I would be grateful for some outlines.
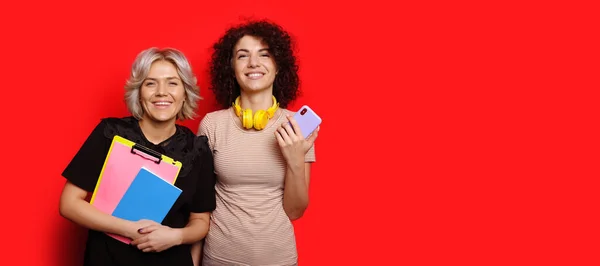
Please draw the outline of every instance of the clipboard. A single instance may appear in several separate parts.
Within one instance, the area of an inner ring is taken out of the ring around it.
[[[176,181],[182,166],[182,163],[141,145],[117,135],[115,135],[113,139],[95,188],[89,203],[104,213],[112,214],[129,187],[142,167],[146,168],[170,184],[174,184]],[[125,243],[129,243],[130,239],[118,235],[108,234],[112,237]]]

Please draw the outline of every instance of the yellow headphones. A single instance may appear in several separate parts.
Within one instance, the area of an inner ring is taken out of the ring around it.
[[[239,103],[240,97],[238,96],[233,104],[233,107],[237,116],[241,118],[243,128],[249,129],[253,128],[257,130],[261,130],[265,128],[270,118],[272,118],[279,106],[279,104],[274,96],[272,97],[273,101],[273,105],[265,111],[266,110],[259,110],[253,115],[251,109],[242,109]]]

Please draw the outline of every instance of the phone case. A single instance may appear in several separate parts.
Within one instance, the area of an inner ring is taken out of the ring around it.
[[[306,138],[321,124],[322,120],[308,105],[304,105],[295,113],[294,118],[298,124],[302,133],[303,137]]]

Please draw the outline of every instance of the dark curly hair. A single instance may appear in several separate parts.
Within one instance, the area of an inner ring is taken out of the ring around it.
[[[292,47],[293,43],[291,36],[277,24],[266,20],[260,20],[256,21],[249,21],[243,24],[229,28],[226,32],[213,46],[213,52],[209,68],[210,74],[210,88],[215,95],[217,103],[227,109],[240,94],[240,87],[237,82],[232,64],[233,51],[234,47],[241,38],[247,35],[260,38],[266,43],[278,69],[278,73],[275,78],[273,88],[273,94],[279,103],[280,107],[285,108],[300,95],[299,86],[298,68]]]

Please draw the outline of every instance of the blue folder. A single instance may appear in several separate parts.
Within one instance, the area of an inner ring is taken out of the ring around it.
[[[137,221],[141,219],[152,220],[161,224],[164,218],[170,210],[182,191],[178,188],[159,177],[148,170],[142,167],[113,212],[113,216],[132,221]]]

